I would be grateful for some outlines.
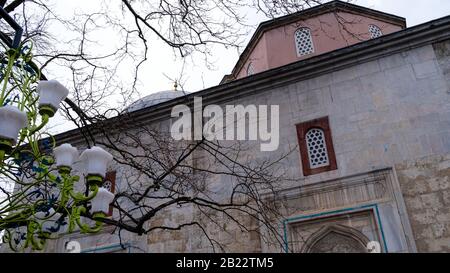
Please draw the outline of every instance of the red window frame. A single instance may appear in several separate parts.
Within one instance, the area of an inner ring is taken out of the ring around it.
[[[304,176],[308,176],[329,171],[336,170],[337,168],[337,164],[333,145],[331,133],[328,116],[320,118],[301,123],[296,125],[298,140],[299,143],[301,160],[303,171]],[[323,130],[325,137],[326,146],[328,154],[329,165],[317,168],[311,168],[309,161],[306,139],[306,134],[309,130],[315,128]]]
[[[111,172],[107,172],[105,176],[105,181],[110,181],[111,183],[111,190],[113,194],[115,192],[116,180],[116,171],[109,171]],[[113,214],[113,207],[111,204],[109,207],[109,211],[107,215],[108,216],[112,216]]]

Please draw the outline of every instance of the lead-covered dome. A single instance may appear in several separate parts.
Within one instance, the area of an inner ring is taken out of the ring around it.
[[[162,91],[148,95],[134,102],[127,107],[124,111],[129,112],[135,111],[165,102],[185,95],[189,93],[185,91],[180,91],[168,90],[166,91]]]

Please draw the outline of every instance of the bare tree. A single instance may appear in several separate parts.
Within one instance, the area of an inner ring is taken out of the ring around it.
[[[140,123],[132,120],[132,115],[115,110],[115,106],[107,102],[111,97],[120,95],[124,105],[136,95],[139,82],[139,68],[148,61],[149,45],[153,39],[158,39],[184,58],[200,53],[208,57],[210,45],[217,44],[229,47],[239,47],[249,29],[245,17],[245,9],[253,9],[271,17],[291,13],[322,3],[318,0],[286,1],[251,0],[199,1],[180,0],[176,1],[136,1],[105,2],[86,13],[78,14],[69,19],[58,14],[51,4],[41,0],[3,0],[0,4],[24,29],[23,45],[30,41],[34,46],[34,67],[44,75],[51,75],[59,68],[68,72],[71,78],[71,97],[65,101],[64,108],[65,117],[76,125],[84,141],[83,146],[102,145],[111,152],[117,165],[122,171],[123,184],[111,204],[117,212],[118,217],[96,220],[136,234],[146,234],[160,230],[178,230],[188,227],[194,227],[202,231],[214,249],[224,249],[222,244],[211,234],[206,225],[212,223],[223,229],[223,221],[232,223],[244,232],[258,232],[264,238],[283,245],[283,237],[277,225],[281,216],[278,205],[271,199],[265,196],[275,196],[281,182],[289,179],[283,171],[283,162],[290,152],[274,158],[256,161],[250,155],[255,151],[240,142],[231,143],[207,141],[177,142],[170,138],[170,129],[155,128],[155,124]],[[2,174],[7,181],[16,181],[16,190],[11,193],[2,186],[0,190],[7,196],[0,207],[0,217],[6,218],[9,212],[7,204],[25,201],[17,199],[25,196],[26,203],[41,205],[48,200],[57,200],[58,192],[54,192],[50,183],[37,184],[28,182],[36,175],[35,159],[25,157],[11,163],[10,169]],[[154,221],[168,211],[187,206],[194,209],[196,217],[171,225]],[[106,27],[116,31],[117,42],[106,50],[96,50],[96,45],[102,43],[94,37]],[[27,225],[26,221],[10,221],[0,226],[0,231]],[[72,35],[70,41],[58,41],[58,33],[50,31],[55,25],[58,31],[66,31]],[[220,178],[227,188],[222,193],[211,188],[210,182]],[[0,26],[1,35],[12,38],[13,34],[3,22]],[[51,141],[41,143],[42,153],[51,152]],[[96,218],[86,210],[81,216],[92,219]],[[59,211],[64,217],[71,213],[69,208]],[[119,12],[115,14],[109,11],[113,5]],[[52,203],[53,208],[58,209],[57,203]],[[23,211],[30,215],[34,211]]]

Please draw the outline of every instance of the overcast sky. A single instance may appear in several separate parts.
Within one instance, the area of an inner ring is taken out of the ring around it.
[[[435,19],[450,15],[450,0],[359,0],[354,3],[367,7],[404,17],[406,18],[408,27],[423,23]]]

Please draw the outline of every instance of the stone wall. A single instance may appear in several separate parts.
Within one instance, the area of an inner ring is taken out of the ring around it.
[[[257,222],[247,215],[229,212],[239,223],[239,225],[222,214],[214,211],[208,211],[205,207],[201,211],[190,206],[185,206],[177,209],[172,208],[161,213],[150,222],[149,227],[166,226],[176,227],[181,224],[189,224],[177,230],[157,229],[149,233],[147,237],[148,249],[149,252],[248,252],[259,252],[261,249]],[[189,223],[199,222],[199,225]],[[242,229],[240,225],[245,227],[247,230]],[[203,231],[200,226],[205,229]],[[203,232],[206,231],[207,235]]]
[[[418,138],[422,141],[428,141],[434,155],[420,158],[412,157],[408,160],[395,166],[407,208],[418,251],[421,252],[450,252],[450,154],[448,154],[448,146],[450,142],[450,131],[448,125],[450,122],[450,105],[448,99],[448,93],[450,93],[450,41],[446,41],[435,43],[432,46],[438,66],[438,72],[443,78],[447,95],[441,94],[441,98],[445,102],[445,106],[439,114],[438,110],[434,115],[435,119],[430,116],[428,122],[429,126],[435,124],[439,126],[440,133],[428,136],[428,138]],[[434,69],[429,66],[422,64],[424,71],[430,71],[424,74],[430,74]]]
[[[390,222],[389,214],[393,213],[410,219],[418,251],[448,251],[449,240],[448,227],[450,213],[447,209],[449,194],[443,187],[447,175],[438,160],[450,153],[450,127],[449,76],[446,61],[449,57],[448,42],[428,44],[310,79],[271,89],[245,97],[239,97],[225,104],[275,104],[280,106],[280,147],[276,152],[264,153],[254,150],[253,158],[275,157],[296,147],[298,143],[295,124],[325,116],[329,117],[338,168],[337,170],[307,177],[303,176],[298,148],[289,156],[285,166],[287,173],[294,178],[282,185],[287,188],[317,184],[327,180],[338,179],[396,166],[401,188],[392,189],[396,200],[403,194],[406,200],[407,213],[395,207],[386,208],[385,222]],[[255,234],[247,234],[231,223],[223,220],[220,227],[201,217],[194,211],[182,209],[169,211],[152,224],[157,224],[161,221],[177,223],[191,219],[203,221],[209,233],[224,246],[223,251],[233,252],[246,251],[281,251],[279,245],[274,248],[261,246],[261,239]],[[158,231],[150,234],[147,239],[149,251],[190,252],[204,252],[213,250],[201,230],[193,226],[184,228],[180,231]],[[400,239],[394,227],[391,232],[386,231],[387,244],[395,246],[396,251],[414,251],[416,246],[405,247],[405,241],[410,239]],[[420,168],[420,158],[437,158],[435,164],[428,165],[424,175],[410,175]],[[232,184],[218,178],[211,182],[222,195]],[[352,203],[336,199],[336,203],[346,207]],[[307,211],[297,207],[297,214]],[[320,194],[307,198],[320,198]],[[316,208],[319,212],[328,208]],[[298,204],[305,204],[306,199]],[[404,220],[403,225],[410,224]],[[396,228],[397,223],[391,225]]]
[[[253,96],[237,100],[233,103],[252,104],[280,104],[280,147],[277,152],[286,152],[298,143],[295,128],[296,124],[325,116],[329,117],[335,152],[338,166],[337,170],[307,177],[302,174],[299,149],[289,157],[287,165],[289,173],[297,179],[284,184],[286,188],[312,184],[388,167],[396,166],[401,184],[396,194],[405,194],[407,211],[406,217],[410,218],[418,251],[449,251],[448,224],[450,217],[448,206],[449,192],[445,190],[448,173],[441,167],[446,164],[439,161],[450,153],[450,76],[448,63],[450,59],[450,41],[428,44],[317,77],[270,90]],[[415,165],[430,159],[437,160],[434,164],[416,168],[426,168],[426,175],[410,178],[407,174],[414,171]]]
[[[273,158],[292,149],[297,149],[286,160],[286,172],[294,178],[282,185],[287,188],[316,184],[332,179],[336,179],[396,166],[401,189],[395,189],[394,195],[402,193],[405,198],[408,215],[398,212],[410,220],[419,251],[450,251],[449,221],[450,221],[448,180],[450,161],[450,105],[449,88],[450,76],[448,62],[450,58],[450,41],[446,41],[414,48],[309,79],[295,82],[279,87],[275,81],[273,87],[246,97],[237,97],[226,104],[274,104],[280,106],[280,148],[272,153],[254,151],[253,159]],[[329,117],[337,163],[337,170],[307,177],[303,176],[296,132],[296,124],[325,116]],[[212,251],[200,230],[188,226],[180,231],[158,231],[146,237],[141,235],[137,240],[143,240],[149,245],[148,250],[153,252],[168,251],[184,252],[197,251]],[[227,251],[266,251],[255,234],[247,234],[230,223],[223,223],[222,229],[215,225],[206,225],[208,230],[224,242]],[[182,209],[170,211],[154,220],[175,224],[190,219],[201,220],[194,210]],[[229,185],[218,178],[216,185],[218,193],[223,193]]]
[[[438,156],[427,157],[419,160],[411,161],[396,165],[397,173],[408,212],[418,251],[421,252],[450,252],[450,155]]]

